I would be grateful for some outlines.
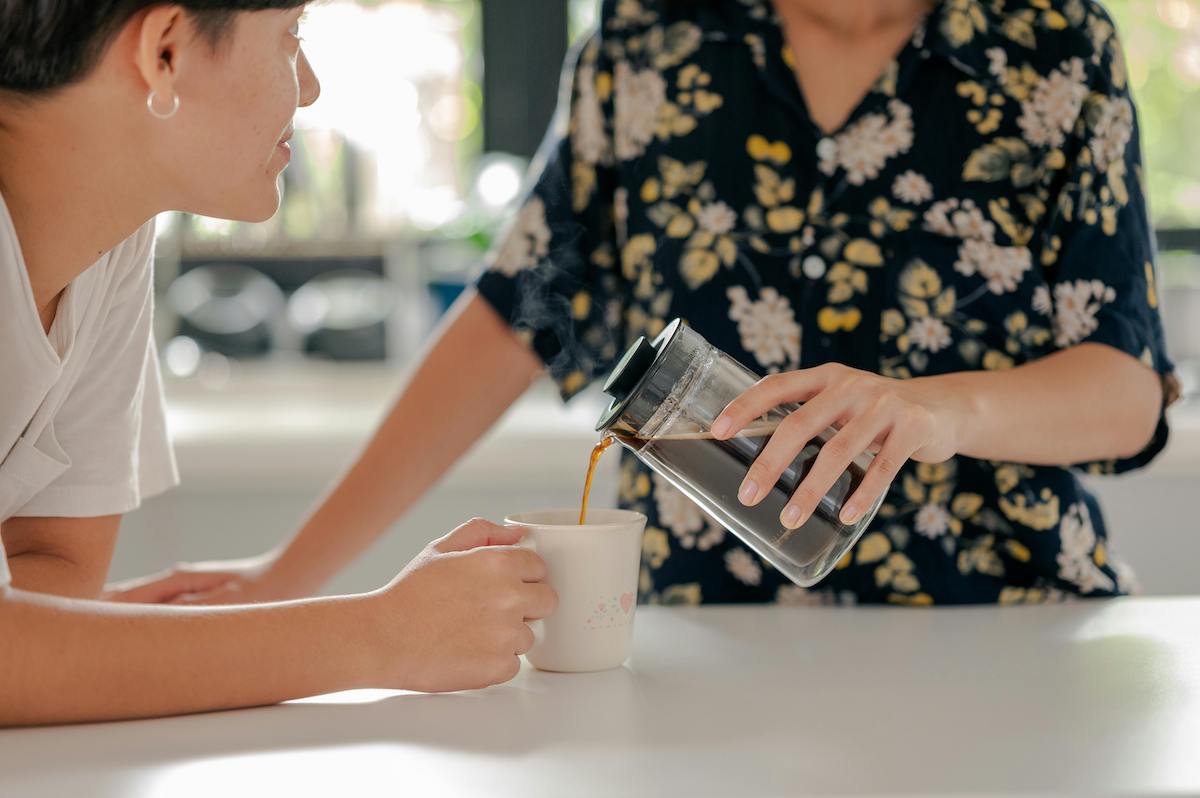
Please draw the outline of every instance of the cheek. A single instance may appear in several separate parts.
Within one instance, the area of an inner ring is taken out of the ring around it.
[[[221,146],[234,155],[264,164],[272,156],[275,146],[294,116],[298,95],[298,87],[294,65],[281,53],[274,58],[230,59],[223,65],[224,91],[218,92],[213,110],[216,133],[224,138]]]

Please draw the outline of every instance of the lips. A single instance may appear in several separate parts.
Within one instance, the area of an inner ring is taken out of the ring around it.
[[[289,143],[292,138],[294,134],[294,127],[289,127],[286,132],[284,136],[277,142],[281,145],[285,145]]]

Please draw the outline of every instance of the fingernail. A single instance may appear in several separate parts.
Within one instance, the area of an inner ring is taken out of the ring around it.
[[[852,525],[858,520],[861,515],[861,511],[857,505],[848,505],[842,509],[840,516],[841,522],[846,525]]]
[[[781,517],[782,524],[789,528],[796,528],[799,524],[801,513],[800,508],[794,505],[788,505],[785,509]]]
[[[721,417],[717,419],[711,427],[711,431],[714,436],[718,438],[723,438],[731,431],[732,423],[728,418]]]
[[[739,491],[739,500],[745,505],[749,505],[756,497],[758,493],[758,485],[752,480],[746,480],[742,485]]]

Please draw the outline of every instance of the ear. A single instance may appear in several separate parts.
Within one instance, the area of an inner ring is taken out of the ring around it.
[[[167,98],[175,96],[175,85],[178,75],[182,51],[191,38],[191,27],[186,19],[184,10],[179,5],[155,6],[135,17],[130,23],[134,27],[133,38],[135,44],[134,63],[148,90],[153,91],[158,97]]]

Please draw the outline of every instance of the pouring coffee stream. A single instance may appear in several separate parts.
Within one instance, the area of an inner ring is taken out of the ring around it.
[[[586,524],[587,509],[592,483],[597,466],[603,454],[616,440],[615,434],[606,434],[595,446],[591,453],[581,500],[579,520],[579,525],[582,526]]]
[[[804,587],[814,584],[830,572],[872,521],[883,497],[855,524],[843,524],[839,518],[843,505],[861,483],[872,457],[861,454],[839,477],[807,521],[796,529],[784,527],[779,516],[835,430],[828,429],[809,442],[758,504],[748,508],[736,496],[747,471],[768,444],[780,423],[800,406],[792,403],[775,409],[731,438],[720,441],[710,431],[711,425],[730,402],[758,381],[759,377],[730,356],[717,349],[677,319],[651,342],[642,337],[623,355],[603,388],[613,399],[596,427],[604,436],[593,451],[581,514],[581,523],[585,520],[587,496],[596,464],[614,438],[794,582]]]

